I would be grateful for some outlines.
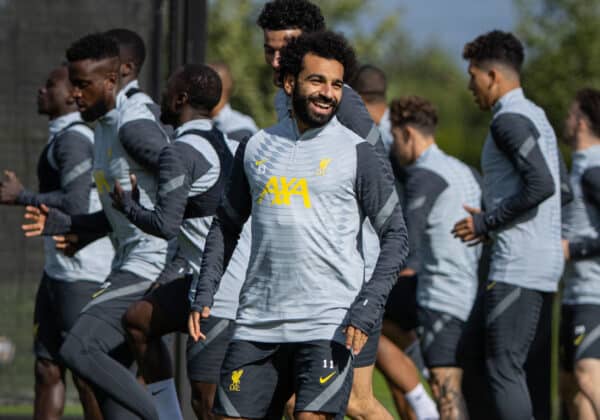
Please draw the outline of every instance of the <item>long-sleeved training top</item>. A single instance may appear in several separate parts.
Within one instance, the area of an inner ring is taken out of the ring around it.
[[[258,128],[251,117],[235,110],[231,108],[230,104],[228,102],[220,111],[218,115],[213,118],[216,127],[222,132],[226,134],[229,139],[236,141],[240,141],[251,136],[257,132]]]
[[[342,93],[342,98],[336,111],[336,117],[341,124],[355,133],[373,146],[380,156],[382,166],[391,171],[391,167],[389,159],[389,150],[386,145],[386,126],[383,118],[379,127],[372,119],[361,97],[350,86],[345,84]],[[376,233],[366,218],[361,234],[361,253],[365,263],[364,277],[367,282],[372,275],[379,253],[379,240]],[[275,97],[275,107],[279,121],[290,117],[292,105],[290,98],[283,89],[279,89]],[[387,116],[389,122],[389,112]]]
[[[147,233],[167,239],[178,238],[179,253],[190,265],[196,278],[191,287],[190,295],[195,296],[195,285],[199,272],[207,235],[230,173],[237,142],[228,140],[208,119],[195,119],[185,123],[175,131],[175,142],[163,149],[159,157],[159,175],[158,196],[153,210],[142,207],[128,196],[125,208],[125,213],[130,221]],[[245,229],[215,297],[212,315],[222,318],[235,319],[240,288],[245,276],[250,250],[249,229]]]
[[[527,99],[520,88],[508,92],[494,105],[491,127],[482,152],[483,189],[485,212],[474,216],[477,234],[490,234],[493,241],[489,279],[539,291],[555,291],[564,265],[561,243],[561,198],[560,159],[555,134],[542,109]]]
[[[95,129],[94,164],[93,173],[103,210],[94,214],[67,218],[49,217],[44,234],[52,234],[66,231],[103,234],[110,231],[116,253],[113,262],[113,269],[125,270],[152,281],[156,279],[164,267],[167,254],[167,242],[163,239],[145,233],[129,221],[124,214],[113,207],[110,195],[117,179],[125,191],[131,191],[130,174],[136,174],[140,196],[140,202],[144,207],[152,209],[157,195],[158,173],[158,157],[162,148],[168,144],[168,136],[159,122],[159,109],[149,96],[139,90],[137,81],[133,81],[119,92],[116,99],[116,107],[98,119]]]
[[[23,190],[17,198],[17,204],[38,206],[42,204],[59,209],[68,214],[83,214],[98,211],[100,207],[98,195],[93,185],[92,173],[94,137],[93,132],[83,121],[78,112],[72,112],[49,121],[49,139],[40,156],[37,168],[39,187],[39,193]],[[44,237],[45,262],[44,271],[54,279],[62,281],[84,281],[103,282],[110,270],[110,265],[105,264],[114,257],[114,249],[108,237],[97,240],[78,251],[74,257],[68,257],[56,249],[54,240],[50,237]]]
[[[573,153],[572,167],[570,177],[571,185],[574,192],[574,200],[563,209],[563,237],[570,242],[569,249],[571,259],[566,263],[564,277],[564,287],[562,295],[563,303],[568,304],[589,304],[600,305],[600,158],[600,146],[596,145]]]
[[[214,220],[207,240],[194,309],[199,310],[204,306],[212,306],[212,297],[230,257],[244,222],[252,213],[252,250],[246,279],[241,291],[234,338],[262,342],[294,342],[321,339],[344,341],[342,328],[349,323],[367,332],[371,331],[378,320],[408,252],[406,228],[391,174],[381,163],[372,146],[343,125],[334,117],[328,124],[300,135],[294,119],[286,118],[276,125],[260,132],[238,147],[231,178],[226,194]],[[358,238],[365,215],[369,218],[381,239],[381,252],[371,280],[365,283]]]
[[[468,318],[475,298],[478,286],[478,264],[481,253],[481,245],[471,247],[461,243],[457,244],[451,233],[455,221],[465,218],[468,214],[462,205],[479,208],[482,200],[479,176],[475,171],[462,162],[444,153],[436,144],[432,144],[413,164],[405,168],[406,176],[404,195],[405,203],[404,212],[407,225],[410,250],[407,265],[418,273],[417,300],[419,306],[452,315],[464,321]]]

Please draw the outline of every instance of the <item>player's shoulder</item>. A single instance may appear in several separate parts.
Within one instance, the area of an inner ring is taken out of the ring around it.
[[[122,101],[118,109],[119,113],[119,125],[122,126],[134,120],[149,120],[157,122],[157,118],[158,106],[148,95],[143,92],[138,92]]]

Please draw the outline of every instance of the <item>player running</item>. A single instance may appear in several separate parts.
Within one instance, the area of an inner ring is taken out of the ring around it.
[[[523,366],[538,325],[540,310],[545,299],[551,299],[564,265],[560,239],[560,221],[561,209],[559,156],[555,134],[543,111],[525,97],[520,82],[520,71],[524,56],[522,44],[513,34],[497,31],[493,31],[480,36],[465,46],[463,57],[469,61],[470,88],[479,107],[493,112],[491,127],[482,152],[484,212],[474,208],[466,208],[472,215],[456,223],[453,233],[464,242],[476,244],[489,235],[493,241],[489,276],[483,301],[485,312],[485,347],[487,377],[499,419],[530,420],[534,415]]]
[[[388,293],[395,282],[406,252],[407,240],[403,218],[390,173],[383,170],[371,146],[337,121],[335,111],[342,96],[344,82],[354,63],[354,53],[343,38],[330,32],[303,35],[287,45],[280,59],[280,82],[292,100],[293,114],[276,125],[260,132],[239,147],[228,190],[211,228],[204,253],[198,292],[191,315],[191,335],[197,339],[201,333],[200,317],[209,315],[214,295],[244,222],[252,211],[252,251],[246,280],[242,288],[234,336],[225,357],[215,403],[215,412],[226,417],[259,418],[280,416],[285,403],[292,393],[296,394],[295,414],[299,419],[330,418],[344,413],[352,382],[351,352],[360,353],[370,331],[378,321]],[[371,281],[364,284],[362,259],[358,250],[357,238],[362,222],[362,214],[368,215],[381,238],[382,250]]]
[[[563,383],[569,392],[564,395],[569,411],[569,418],[578,419],[600,419],[600,398],[598,391],[600,384],[600,244],[599,238],[600,220],[600,91],[593,89],[583,89],[577,93],[569,111],[565,126],[565,140],[572,150],[572,167],[570,178],[574,193],[574,201],[564,208],[563,217],[563,244],[567,263],[565,268],[561,323],[561,346],[563,377]]]
[[[154,104],[149,97],[134,88],[139,68],[132,60],[130,80],[120,78],[121,65],[119,48],[113,39],[103,34],[92,34],[77,40],[67,51],[69,66],[69,77],[74,87],[73,93],[84,121],[96,121],[94,157],[94,176],[103,210],[94,214],[68,216],[56,210],[30,208],[26,217],[34,220],[33,224],[24,226],[28,236],[39,234],[49,235],[69,232],[102,235],[111,232],[116,251],[111,272],[102,286],[84,308],[60,350],[60,356],[71,369],[93,384],[101,393],[109,395],[121,405],[115,408],[146,419],[159,419],[150,394],[138,384],[134,375],[126,368],[132,363],[132,356],[126,347],[121,318],[128,306],[142,297],[162,270],[166,259],[166,241],[146,234],[129,222],[124,215],[114,208],[109,194],[117,181],[127,190],[131,189],[130,172],[136,173],[141,203],[152,208],[156,194],[156,176],[159,152],[169,141],[152,110]],[[114,407],[101,407],[105,418],[121,418],[110,411]]]
[[[56,249],[52,238],[48,237],[44,239],[45,262],[43,275],[37,293],[34,314],[35,388],[34,419],[58,419],[62,415],[65,395],[65,367],[58,357],[58,352],[66,334],[72,327],[80,311],[89,301],[110,270],[106,262],[112,260],[114,250],[108,238],[101,239],[83,248],[71,258],[64,255]],[[25,190],[14,172],[5,170],[5,178],[0,185],[0,203],[7,204],[38,206],[42,204],[58,208],[68,214],[83,214],[96,211],[100,208],[97,193],[93,188],[92,175],[94,133],[82,120],[72,95],[67,66],[60,66],[51,71],[44,86],[38,90],[38,113],[48,116],[49,139],[40,156],[37,171],[39,186],[39,193]],[[102,418],[92,390],[80,379],[74,376],[74,380],[79,392],[86,419]]]
[[[474,170],[458,160],[444,153],[435,143],[435,131],[437,124],[437,113],[431,102],[419,97],[406,97],[392,102],[390,112],[394,142],[392,149],[393,156],[405,171],[404,205],[409,237],[410,251],[407,264],[418,273],[417,292],[418,314],[421,346],[425,361],[430,373],[430,383],[440,411],[440,418],[446,420],[467,419],[468,415],[461,391],[462,371],[460,359],[463,331],[474,301],[478,286],[478,263],[481,252],[481,245],[471,246],[453,244],[454,240],[450,232],[455,220],[468,214],[463,205],[473,208],[480,206],[481,196],[478,175]]]
[[[221,95],[221,84],[218,74],[208,66],[187,65],[177,70],[170,78],[161,105],[161,120],[176,128],[174,143],[164,148],[159,157],[159,173],[158,194],[154,209],[147,209],[139,203],[135,186],[135,175],[132,175],[133,190],[126,192],[116,183],[113,197],[116,207],[125,214],[130,221],[147,233],[167,239],[178,239],[180,254],[192,268],[192,274],[167,283],[159,280],[151,292],[128,309],[124,320],[140,369],[149,389],[158,391],[174,381],[171,365],[158,363],[169,354],[159,356],[163,349],[159,342],[162,335],[177,331],[186,332],[190,306],[188,295],[195,296],[195,285],[199,272],[207,233],[221,197],[233,163],[233,153],[239,143],[228,141],[209,118]],[[190,340],[187,350],[187,371],[192,387],[192,405],[199,419],[210,418],[220,367],[232,334],[240,289],[248,263],[250,248],[250,231],[245,229],[217,294],[211,317],[203,324],[206,338],[196,343]]]

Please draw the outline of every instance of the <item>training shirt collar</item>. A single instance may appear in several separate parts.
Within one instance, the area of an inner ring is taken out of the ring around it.
[[[139,89],[139,83],[137,79],[135,79],[130,82],[121,89],[118,93],[116,99],[116,108],[119,108],[127,99],[126,93],[131,89],[133,88],[135,89]]]
[[[49,137],[48,141],[51,141],[54,136],[62,130],[71,124],[75,122],[83,122],[83,121],[79,112],[72,112],[67,114],[66,114],[49,121],[48,125],[49,133]]]
[[[213,126],[213,122],[208,118],[201,119],[194,119],[189,121],[178,127],[175,131],[175,137],[179,137],[186,131],[191,130],[195,130],[210,131]]]
[[[524,94],[523,89],[519,87],[509,91],[502,96],[494,105],[492,109],[492,113],[495,114],[503,107],[516,100],[524,99],[525,98]]]

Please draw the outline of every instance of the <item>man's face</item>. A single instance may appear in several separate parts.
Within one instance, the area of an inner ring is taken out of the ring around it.
[[[263,31],[264,39],[264,54],[266,63],[273,69],[273,80],[275,85],[279,85],[279,68],[280,52],[283,47],[285,47],[290,40],[297,37],[302,33],[301,29],[265,30]]]
[[[38,113],[43,115],[47,115],[51,118],[55,118],[68,112],[69,107],[73,105],[74,101],[72,94],[72,87],[68,78],[68,71],[66,67],[62,66],[51,71],[46,81],[45,85],[38,89],[37,103]]]
[[[107,113],[109,109],[109,103],[113,102],[116,95],[116,86],[118,78],[118,63],[116,69],[112,69],[112,59],[108,59],[96,61],[87,59],[76,61],[69,64],[69,78],[73,87],[73,96],[83,119],[89,122],[94,121]]]
[[[489,110],[493,105],[492,94],[493,80],[488,71],[481,68],[475,63],[472,60],[468,68],[470,79],[468,87],[472,93],[477,104],[481,110]]]
[[[564,128],[564,140],[567,145],[574,145],[575,141],[578,134],[579,125],[581,117],[581,112],[579,106],[577,102],[573,102],[570,107],[565,121]]]
[[[413,142],[410,137],[406,128],[398,126],[393,126],[391,130],[393,138],[392,149],[392,154],[400,166],[408,166],[415,161]]]
[[[287,94],[292,96],[292,103],[295,117],[308,128],[313,128],[321,126],[329,122],[334,115],[341,100],[343,87],[344,67],[339,61],[322,57],[309,53],[304,56],[302,69],[296,78],[289,74],[285,81],[284,88]]]
[[[176,127],[179,125],[179,120],[181,113],[181,108],[178,104],[178,99],[177,78],[181,71],[182,70],[177,70],[169,79],[165,90],[162,95],[161,106],[161,120],[164,124]]]

